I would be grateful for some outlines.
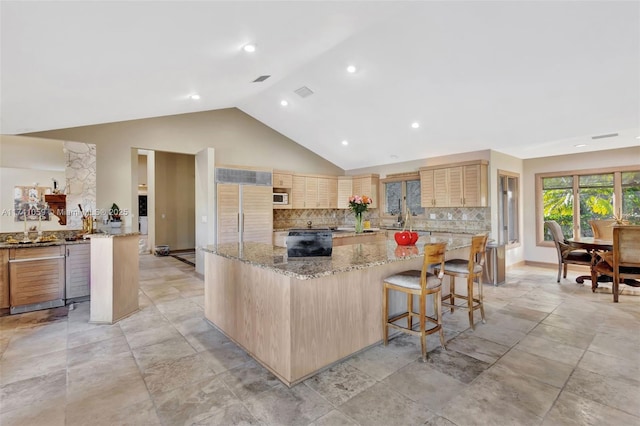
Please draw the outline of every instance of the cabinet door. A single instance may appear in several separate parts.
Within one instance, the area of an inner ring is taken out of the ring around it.
[[[329,181],[329,178],[319,177],[317,180],[317,207],[320,208],[326,209],[330,207]]]
[[[10,306],[9,297],[9,249],[0,249],[0,308],[7,308]]]
[[[305,188],[305,176],[300,176],[294,175],[292,179],[292,187],[290,204],[291,204],[293,209],[301,209],[305,208],[305,197],[306,193]]]
[[[363,178],[353,178],[352,181],[352,194],[350,195],[370,195],[368,194],[364,194],[363,192],[365,189],[363,183]]]
[[[64,246],[55,246],[27,249],[11,249],[15,250],[9,264],[10,300],[11,306],[19,306],[64,299],[65,281]]]
[[[449,199],[448,176],[448,169],[435,169],[433,172],[434,203],[434,207],[449,207]]]
[[[487,166],[483,164],[478,164],[476,165],[469,165],[464,167],[464,186],[463,201],[465,207],[485,207],[488,205],[487,174]]]
[[[434,184],[434,170],[424,170],[420,172],[420,177],[421,183],[420,187],[421,191],[421,207],[433,207],[435,203]]]
[[[314,177],[305,177],[305,208],[318,208],[318,178]]]
[[[244,242],[260,242],[272,245],[273,231],[272,189],[268,186],[241,185],[242,205],[241,218],[243,231],[242,236]]]
[[[337,207],[340,209],[349,209],[349,196],[354,195],[353,188],[353,179],[350,177],[338,177],[338,194]]]
[[[239,214],[240,201],[239,194],[239,184],[223,184],[219,183],[217,186],[217,238],[217,244],[231,243],[239,241],[239,223],[240,219]]]
[[[328,207],[333,209],[338,208],[338,178],[327,178],[328,205]]]
[[[275,188],[291,188],[292,186],[292,180],[293,176],[290,174],[277,173],[273,173],[273,182],[272,186]]]
[[[66,293],[65,298],[68,299],[90,295],[90,244],[80,244],[76,245],[66,245],[67,254],[65,263],[66,267]]]
[[[458,207],[463,206],[464,199],[463,190],[463,167],[459,166],[460,167],[453,167],[446,169],[448,174],[449,199],[448,203],[448,207]]]

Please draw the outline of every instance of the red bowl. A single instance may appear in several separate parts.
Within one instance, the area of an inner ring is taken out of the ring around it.
[[[410,232],[411,238],[411,243],[412,245],[416,243],[419,237],[418,233],[416,232]]]
[[[397,244],[403,246],[407,246],[412,244],[411,239],[412,239],[411,234],[409,231],[404,231],[400,232],[396,232],[394,235],[394,238]]]

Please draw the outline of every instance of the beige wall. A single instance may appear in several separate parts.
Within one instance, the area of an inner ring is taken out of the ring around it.
[[[179,154],[156,151],[155,156],[155,239],[156,245],[169,245],[172,250],[189,249],[195,247],[195,155]]]
[[[97,180],[98,208],[115,201],[123,209],[137,210],[137,205],[131,205],[134,198],[131,193],[132,183],[131,148],[137,148],[179,153],[194,154],[205,148],[214,147],[216,164],[265,167],[328,175],[344,175],[343,170],[241,111],[235,108],[87,126],[33,133],[28,136],[93,143],[97,145]],[[125,218],[125,226],[137,223],[137,215]]]

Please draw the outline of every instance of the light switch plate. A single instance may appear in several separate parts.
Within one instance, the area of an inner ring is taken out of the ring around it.
[[[436,219],[436,215],[435,213],[431,213],[430,215],[430,219]]]
[[[203,223],[207,223],[207,216],[202,216],[201,218],[201,222]]]

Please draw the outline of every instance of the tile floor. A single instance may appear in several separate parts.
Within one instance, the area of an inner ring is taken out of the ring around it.
[[[60,308],[0,318],[0,425],[227,425],[242,424],[293,425],[640,425],[640,296],[621,296],[619,304],[613,304],[611,294],[595,293],[569,278],[556,285],[555,270],[530,267],[510,269],[507,284],[497,287],[485,286],[487,324],[478,323],[474,332],[469,330],[465,311],[444,315],[448,351],[439,349],[437,335],[429,336],[429,362],[420,362],[419,340],[411,336],[398,336],[386,347],[379,345],[350,358],[292,388],[287,388],[203,319],[203,284],[190,266],[171,257],[140,256],[140,312],[112,326],[88,324],[89,302],[75,304],[75,309]]]

